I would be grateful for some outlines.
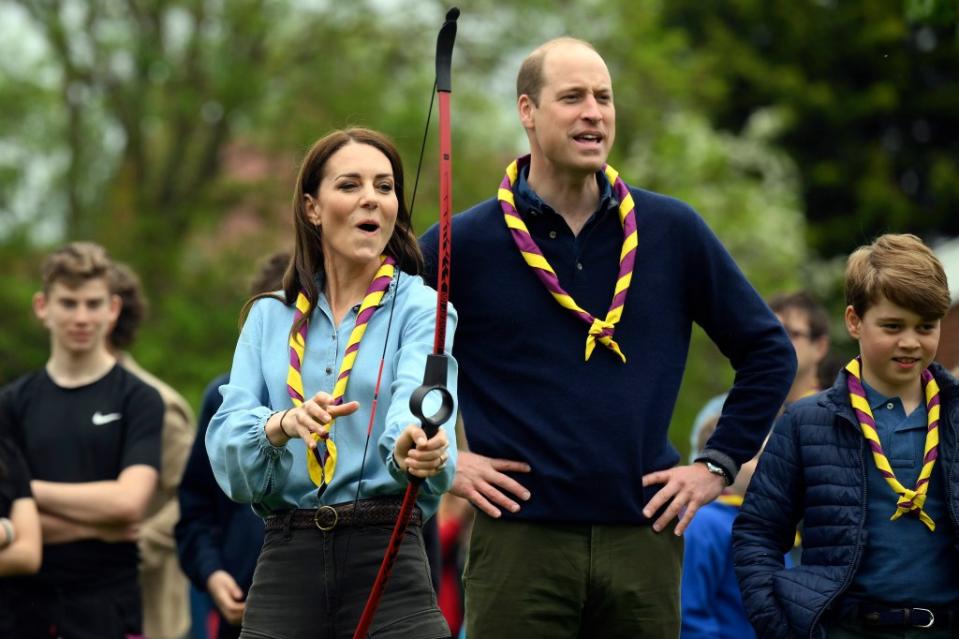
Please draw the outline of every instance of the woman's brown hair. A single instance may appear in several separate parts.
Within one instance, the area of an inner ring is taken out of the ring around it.
[[[292,204],[295,238],[294,250],[283,278],[283,298],[273,293],[263,293],[254,296],[245,304],[241,314],[241,322],[255,301],[263,297],[272,297],[292,306],[299,292],[303,292],[310,304],[310,309],[315,308],[319,294],[315,276],[323,271],[323,258],[321,229],[310,222],[306,209],[306,195],[317,197],[326,165],[331,156],[349,143],[367,144],[382,152],[390,160],[398,206],[396,224],[384,252],[395,259],[399,269],[415,276],[423,270],[423,258],[412,225],[411,215],[405,199],[404,174],[400,155],[394,144],[386,135],[367,128],[355,127],[332,132],[315,142],[304,157],[297,177]],[[299,329],[299,323],[293,326],[291,333]]]

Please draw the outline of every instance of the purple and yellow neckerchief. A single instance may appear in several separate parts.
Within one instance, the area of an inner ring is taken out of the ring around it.
[[[877,432],[874,418],[868,402],[861,378],[861,359],[857,356],[845,368],[850,399],[865,438],[869,444],[876,466],[894,492],[900,496],[897,502],[897,508],[890,519],[895,520],[909,512],[916,512],[919,518],[931,531],[935,531],[935,523],[923,509],[927,497],[930,478],[938,455],[940,405],[939,388],[934,378],[928,369],[922,371],[921,380],[926,406],[928,427],[924,448],[923,464],[915,488],[911,490],[903,486],[896,478],[889,461],[883,451]]]
[[[345,352],[332,393],[332,406],[342,404],[351,372],[359,350],[360,344],[368,324],[379,305],[392,280],[395,270],[395,260],[388,256],[381,256],[381,265],[374,276],[360,306],[354,327],[350,333]],[[294,325],[302,316],[307,318],[296,333],[291,334],[289,342],[289,364],[287,382],[288,393],[294,406],[301,406],[305,399],[301,370],[305,350],[310,311],[309,302],[301,290],[295,302]],[[337,450],[334,442],[329,436],[336,419],[329,422],[323,436],[315,433],[311,436],[317,445],[314,454],[307,454],[308,473],[312,481],[323,491],[334,478],[337,460]]]
[[[579,306],[561,286],[558,277],[533,239],[515,207],[513,188],[520,170],[528,164],[531,158],[527,155],[514,161],[507,167],[505,176],[498,190],[498,199],[510,232],[523,258],[556,301],[590,327],[586,343],[585,358],[588,362],[597,340],[615,353],[625,362],[626,358],[613,338],[616,323],[620,320],[634,269],[635,253],[638,243],[633,199],[626,184],[620,179],[617,171],[607,164],[603,169],[620,203],[618,211],[623,228],[624,238],[620,255],[618,276],[611,304],[605,319],[597,318]]]

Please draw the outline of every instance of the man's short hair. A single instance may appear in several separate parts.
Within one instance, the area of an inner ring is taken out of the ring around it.
[[[797,310],[803,312],[807,318],[810,332],[809,338],[813,341],[829,334],[829,318],[826,310],[808,291],[803,290],[795,292],[779,294],[772,297],[768,303],[771,310],[778,315],[782,315],[791,310]]]
[[[55,283],[61,283],[72,289],[78,288],[90,280],[104,278],[112,291],[113,265],[106,250],[100,245],[90,242],[72,242],[56,250],[45,258],[41,269],[43,292],[47,294]]]
[[[528,95],[535,106],[539,105],[540,94],[544,83],[543,70],[545,56],[549,51],[557,46],[567,44],[579,44],[595,51],[594,47],[588,42],[574,37],[562,36],[548,41],[538,47],[525,58],[518,73],[516,83],[518,100],[523,94]]]
[[[914,234],[884,234],[871,244],[859,247],[848,258],[845,276],[845,293],[846,303],[851,306],[859,317],[863,316],[869,307],[879,302],[881,297],[926,319],[941,319],[948,311],[951,303],[947,279],[941,263],[929,248]]]
[[[108,338],[112,347],[119,350],[125,350],[132,346],[139,328],[148,313],[148,301],[143,292],[140,278],[132,268],[122,263],[115,263],[113,270],[113,292],[122,300],[121,308],[115,324]]]

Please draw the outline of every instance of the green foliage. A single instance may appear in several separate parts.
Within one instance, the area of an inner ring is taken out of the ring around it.
[[[7,310],[0,333],[0,381],[42,363],[47,339],[28,311],[42,253],[68,239],[97,239],[143,275],[154,309],[133,351],[142,364],[179,388],[195,405],[207,380],[229,367],[247,280],[258,256],[291,244],[290,196],[299,160],[310,143],[332,128],[362,123],[393,136],[405,159],[410,194],[432,82],[435,35],[446,7],[436,0],[411,3],[176,0],[137,2],[23,0],[0,5],[24,27],[0,40],[0,297]],[[491,197],[507,163],[527,147],[515,115],[514,75],[524,55],[548,38],[568,33],[591,41],[606,58],[615,82],[618,137],[611,161],[630,183],[679,197],[698,209],[763,296],[805,285],[837,307],[840,260],[812,260],[806,242],[823,255],[845,252],[882,229],[958,234],[959,168],[954,147],[959,95],[955,88],[956,14],[951,0],[768,3],[752,0],[722,1],[531,0],[514,4],[476,0],[463,10],[453,61],[454,209]],[[683,453],[692,417],[706,399],[729,388],[731,368],[702,332],[696,329],[672,433]],[[435,112],[414,211],[414,227],[424,231],[438,215]]]
[[[810,244],[822,256],[843,254],[880,233],[911,231],[930,238],[959,234],[959,183],[952,178],[959,169],[959,155],[953,142],[959,127],[959,87],[955,63],[959,47],[956,26],[959,14],[954,0],[911,0],[905,4],[876,0],[858,2],[814,1],[783,3],[745,0],[704,3],[693,0],[677,0],[664,6],[665,23],[688,33],[693,46],[709,64],[710,74],[721,80],[722,92],[704,91],[699,95],[712,121],[724,128],[738,131],[756,110],[774,106],[788,113],[788,121],[777,141],[799,166]]]

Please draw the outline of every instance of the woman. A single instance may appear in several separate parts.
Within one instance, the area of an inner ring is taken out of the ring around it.
[[[27,467],[18,450],[9,440],[0,435],[0,637],[14,636],[14,610],[11,604],[13,586],[5,577],[34,573],[40,569],[42,548],[39,518],[37,508],[31,494]]]
[[[300,169],[293,201],[295,248],[282,293],[253,297],[237,346],[229,383],[222,387],[223,404],[210,423],[206,441],[214,473],[220,486],[234,501],[249,502],[266,520],[266,535],[247,602],[241,638],[351,637],[388,541],[409,474],[426,479],[417,510],[372,627],[373,637],[444,637],[449,635],[430,583],[419,523],[434,513],[440,496],[452,484],[455,448],[451,422],[428,440],[409,411],[409,395],[420,383],[433,336],[436,295],[417,275],[423,263],[403,196],[403,171],[397,150],[389,140],[377,132],[356,128],[330,134],[313,144]],[[455,317],[451,311],[447,336],[451,343]],[[451,364],[451,391],[455,393],[455,364]]]

